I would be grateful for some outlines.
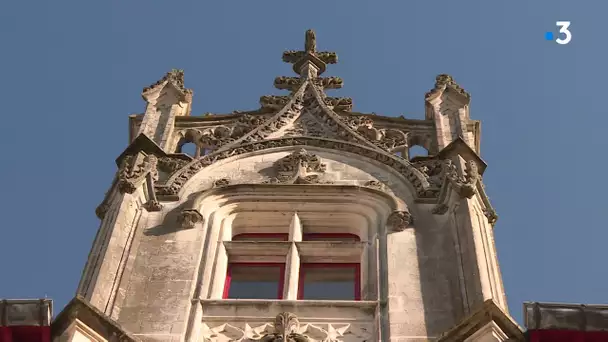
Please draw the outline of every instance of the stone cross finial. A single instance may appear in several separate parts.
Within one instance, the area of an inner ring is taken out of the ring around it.
[[[308,65],[309,63],[315,66],[319,75],[326,70],[326,64],[333,64],[337,63],[337,56],[335,52],[318,52],[316,44],[316,33],[312,30],[307,30],[305,36],[305,47],[304,51],[299,51],[291,50],[283,52],[283,61],[289,63],[294,64],[293,70],[299,75],[302,75],[302,71],[303,67]]]
[[[306,31],[305,40],[305,52],[314,54],[316,51],[316,35],[314,31],[310,29]]]

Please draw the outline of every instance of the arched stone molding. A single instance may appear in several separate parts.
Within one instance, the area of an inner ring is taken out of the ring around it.
[[[165,199],[176,199],[184,195],[182,188],[194,175],[204,169],[221,165],[223,160],[228,162],[251,156],[298,148],[324,150],[335,153],[356,155],[360,159],[366,160],[373,164],[381,164],[386,166],[391,175],[410,185],[416,198],[435,198],[440,189],[431,186],[423,173],[414,167],[409,162],[389,153],[369,148],[365,146],[348,142],[329,139],[306,137],[299,138],[282,138],[245,144],[235,148],[221,152],[216,152],[192,161],[171,175],[164,184],[155,185],[157,193]]]

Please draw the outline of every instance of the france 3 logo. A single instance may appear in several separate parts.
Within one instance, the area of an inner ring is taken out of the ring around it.
[[[565,45],[569,43],[572,39],[572,34],[570,30],[571,21],[556,21],[556,26],[560,29],[557,35],[551,31],[545,32],[545,39],[548,41],[554,41],[561,45]]]

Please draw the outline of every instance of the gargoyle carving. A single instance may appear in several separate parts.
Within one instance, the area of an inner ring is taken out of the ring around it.
[[[162,204],[157,200],[155,199],[151,199],[143,205],[146,210],[150,212],[154,212],[159,211],[162,209]]]
[[[476,188],[477,183],[480,178],[477,165],[473,160],[467,161],[464,175],[460,176],[456,167],[450,160],[446,160],[444,164],[446,176],[456,189],[460,196],[470,198],[475,194]]]
[[[181,228],[185,229],[189,229],[194,227],[198,222],[203,222],[203,217],[198,210],[194,209],[184,209],[179,215],[177,219],[177,223],[179,224]]]
[[[397,232],[404,231],[413,221],[411,214],[406,210],[402,211],[395,211],[388,217],[387,222],[387,226],[391,227],[392,231]]]
[[[147,155],[140,153],[136,155],[126,156],[121,163],[118,175],[118,188],[121,193],[133,193],[144,181],[147,175],[151,174],[151,179],[154,181],[158,180],[157,163],[157,157],[153,155]]]

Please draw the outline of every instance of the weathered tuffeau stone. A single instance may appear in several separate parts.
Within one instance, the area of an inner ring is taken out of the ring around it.
[[[337,54],[318,50],[315,32],[306,31],[304,51],[285,51],[283,61],[293,64],[296,77],[277,77],[275,87],[290,91],[283,96],[262,96],[260,110],[219,115],[191,116],[192,91],[184,87],[184,71],[174,70],[141,92],[146,102],[145,113],[129,118],[131,143],[119,157],[116,179],[96,212],[102,220],[79,286],[77,306],[89,313],[85,317],[60,315],[65,328],[56,334],[69,340],[69,332],[90,330],[87,341],[280,341],[429,341],[488,341],[521,340],[521,330],[510,321],[494,243],[493,224],[497,218],[481,182],[486,165],[479,156],[479,123],[469,118],[470,96],[449,75],[438,75],[435,86],[426,96],[426,116],[424,121],[352,112],[352,99],[327,97],[324,90],[342,87],[342,78],[321,76],[329,64],[337,63]],[[354,300],[300,300],[303,263],[354,264],[359,284]],[[284,265],[281,297],[264,300],[224,299],[230,263],[279,263]],[[237,234],[281,234],[287,241],[232,241]],[[311,233],[351,234],[360,241],[308,241]],[[409,159],[409,148],[422,145],[430,154]],[[186,144],[194,145],[193,155],[184,154]]]

